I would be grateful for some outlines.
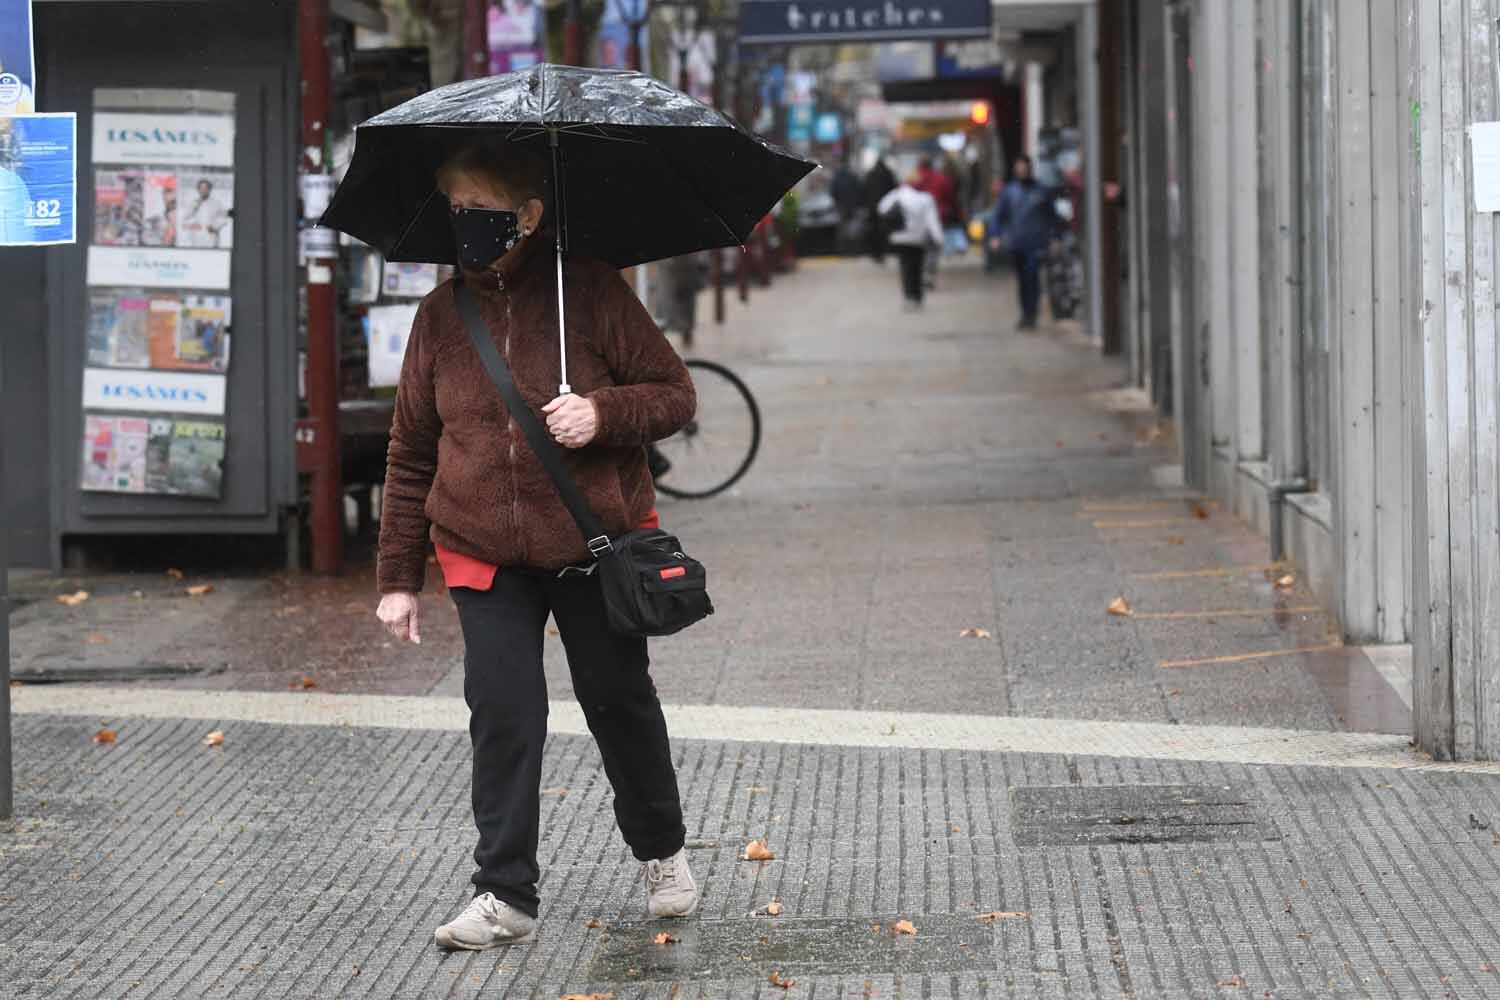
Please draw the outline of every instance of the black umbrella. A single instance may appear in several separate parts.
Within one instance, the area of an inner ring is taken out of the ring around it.
[[[435,185],[436,170],[454,154],[480,138],[529,145],[552,159],[554,212],[557,218],[560,321],[562,302],[562,260],[564,252],[595,257],[623,267],[710,248],[743,245],[757,222],[816,164],[768,144],[721,113],[656,80],[639,73],[542,64],[523,71],[453,84],[416,97],[359,125],[352,162],[321,222],[378,248],[387,260],[456,263],[448,202]]]

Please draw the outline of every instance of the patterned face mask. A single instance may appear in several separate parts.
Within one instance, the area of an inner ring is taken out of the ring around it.
[[[513,247],[520,239],[519,221],[516,212],[481,209],[461,208],[451,214],[459,264],[468,269],[481,269],[487,267]]]

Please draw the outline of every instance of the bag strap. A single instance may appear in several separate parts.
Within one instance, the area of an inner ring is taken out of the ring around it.
[[[457,307],[486,371],[506,402],[511,418],[520,426],[529,445],[550,476],[562,500],[583,534],[590,551],[596,558],[613,547],[603,526],[585,501],[564,463],[561,452],[517,389],[510,368],[495,347],[489,329],[468,289],[460,282],[455,291]]]

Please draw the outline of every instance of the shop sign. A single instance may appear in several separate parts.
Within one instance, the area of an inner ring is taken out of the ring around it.
[[[182,288],[214,290],[230,288],[230,254],[226,251],[159,247],[92,246],[88,250],[87,281],[90,286],[128,286]]]
[[[93,162],[98,163],[123,164],[152,164],[166,162],[182,165],[232,167],[234,163],[234,118],[221,115],[209,115],[96,111],[93,124]]]
[[[224,415],[226,375],[97,368],[84,368],[83,406],[87,410],[105,410],[158,413],[188,413],[204,415]]]
[[[821,43],[838,41],[857,42],[986,37],[991,36],[991,0],[743,0],[740,17],[740,42],[752,44]]]

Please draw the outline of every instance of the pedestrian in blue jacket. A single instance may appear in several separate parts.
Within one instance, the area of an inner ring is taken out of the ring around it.
[[[1037,325],[1041,286],[1040,272],[1043,260],[1062,223],[1055,209],[1056,193],[1035,180],[1030,157],[1023,154],[1014,159],[1011,178],[1002,191],[990,218],[990,246],[992,251],[1010,253],[1018,280],[1022,317],[1018,329],[1034,329]]]

